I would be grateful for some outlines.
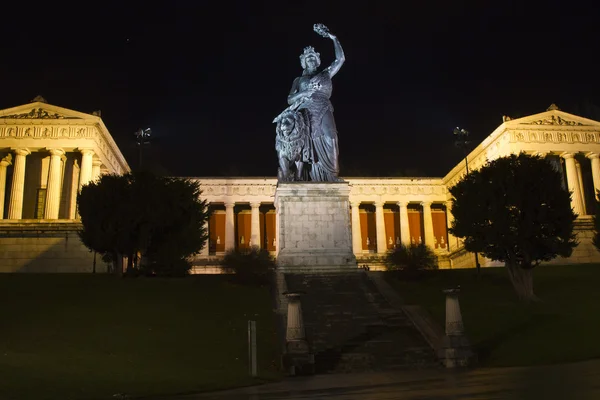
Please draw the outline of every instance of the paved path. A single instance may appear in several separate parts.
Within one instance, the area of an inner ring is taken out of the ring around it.
[[[438,399],[442,400],[469,399],[473,400],[506,399],[527,400],[532,399],[568,399],[585,400],[600,399],[600,359],[579,363],[537,367],[479,369],[471,371],[399,371],[391,373],[371,373],[324,375],[295,378],[276,383],[240,389],[194,395],[189,395],[169,398],[179,400],[211,399],[228,400],[238,399],[251,400],[297,399],[362,400],[411,400]]]

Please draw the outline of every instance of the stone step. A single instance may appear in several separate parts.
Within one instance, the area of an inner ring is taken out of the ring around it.
[[[307,338],[315,355],[315,368],[317,373],[338,372],[353,372],[430,367],[435,367],[433,353],[402,311],[392,308],[364,273],[344,274],[307,275],[295,274],[285,276],[288,290],[305,292],[301,299]]]

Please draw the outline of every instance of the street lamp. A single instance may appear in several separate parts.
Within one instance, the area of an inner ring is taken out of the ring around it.
[[[136,137],[136,142],[139,147],[139,166],[141,169],[142,165],[142,158],[143,146],[149,144],[150,142],[151,129],[149,128],[145,128],[147,129],[140,129],[134,133],[135,139]]]
[[[452,131],[456,138],[455,143],[456,147],[461,147],[463,150],[466,169],[466,175],[469,176],[468,155],[468,146],[471,142],[467,139],[469,135],[468,131],[462,128],[457,127]],[[480,273],[480,265],[477,252],[475,252],[475,260],[478,277]]]

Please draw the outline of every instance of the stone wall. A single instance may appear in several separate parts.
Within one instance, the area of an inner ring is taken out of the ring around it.
[[[81,224],[71,221],[42,222],[38,220],[17,220],[13,221],[1,221],[0,226],[0,273],[21,272],[50,273],[62,272],[67,273],[79,273],[92,272],[94,255],[81,242],[76,232],[81,228]],[[106,272],[106,265],[97,255],[96,266],[96,272]]]

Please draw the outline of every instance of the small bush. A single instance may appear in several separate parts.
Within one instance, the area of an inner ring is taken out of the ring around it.
[[[242,284],[261,285],[269,283],[269,274],[276,266],[274,259],[267,250],[254,247],[247,249],[243,249],[231,250],[226,253],[222,262],[223,267],[232,271],[235,273],[235,279]]]
[[[407,246],[403,245],[389,251],[386,256],[385,262],[387,270],[396,272],[399,277],[409,279],[417,279],[426,277],[430,271],[438,269],[437,258],[432,249],[424,244],[411,244]]]

